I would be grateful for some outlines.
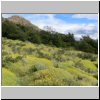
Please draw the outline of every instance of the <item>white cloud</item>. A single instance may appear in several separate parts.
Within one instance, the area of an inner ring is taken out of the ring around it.
[[[31,19],[31,22],[36,25],[40,28],[43,29],[45,25],[46,26],[51,26],[53,28],[58,32],[60,32],[66,34],[69,32],[70,32],[74,33],[76,38],[81,38],[82,35],[88,35],[92,37],[93,38],[97,38],[97,28],[96,24],[91,23],[87,24],[86,23],[82,24],[77,24],[79,23],[76,24],[68,23],[63,20],[56,18],[54,14],[36,14],[38,15],[33,15]]]
[[[92,37],[93,38],[98,38],[97,33],[98,33],[97,30],[97,25],[95,23],[91,23],[87,24],[85,22],[82,24],[77,23],[75,24],[70,23],[66,22],[63,20],[55,17],[55,14],[35,14],[27,15],[23,14],[25,15],[20,15],[22,16],[28,20],[32,21],[30,22],[42,29],[45,27],[43,26],[50,26],[58,32],[60,32],[66,34],[69,32],[72,32],[75,36],[77,38],[81,38],[82,35],[88,35]],[[9,15],[2,15],[6,17],[8,16],[8,17],[12,15],[7,16]],[[79,14],[76,14],[72,16],[78,15],[79,17]],[[88,15],[87,13],[86,15]],[[92,18],[94,18],[93,16]],[[85,14],[84,15],[85,17]],[[88,17],[89,19],[89,16]]]
[[[98,19],[98,15],[96,14],[75,14],[71,17],[74,18],[85,18],[91,20],[97,20]]]

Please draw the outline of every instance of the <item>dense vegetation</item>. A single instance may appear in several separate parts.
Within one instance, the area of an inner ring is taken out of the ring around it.
[[[74,49],[79,50],[91,53],[96,53],[97,55],[98,51],[98,40],[95,40],[91,38],[88,36],[83,36],[79,41],[75,40],[74,34],[69,33],[67,34],[63,34],[50,30],[45,31],[43,30],[35,30],[35,29],[31,27],[25,26],[18,24],[16,24],[7,20],[5,20],[4,22],[3,20],[2,27],[2,35],[3,37],[7,37],[7,38],[15,40],[16,39],[24,41],[29,41],[33,43],[44,44],[53,46],[66,48],[71,47],[76,48]]]
[[[2,85],[10,86],[14,85],[17,86],[94,86],[98,85],[98,62],[97,55],[95,54],[87,53],[80,51],[73,50],[72,48],[65,49],[63,48],[59,48],[48,46],[41,44],[35,44],[28,42],[24,42],[17,40],[13,40],[5,38],[2,38],[2,81]]]
[[[80,40],[76,40],[74,36],[74,34],[70,33],[66,34],[62,34],[55,31],[49,30],[43,30],[30,26],[26,26],[22,24],[14,23],[6,19],[2,21],[2,73],[2,85],[5,86],[97,86],[98,84],[98,40],[94,40],[88,36],[83,36]]]

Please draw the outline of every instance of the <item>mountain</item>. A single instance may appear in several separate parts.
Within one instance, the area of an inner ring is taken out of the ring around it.
[[[16,24],[19,24],[23,26],[30,27],[36,30],[40,31],[40,29],[36,26],[34,25],[29,21],[22,17],[18,16],[12,16],[6,19]]]

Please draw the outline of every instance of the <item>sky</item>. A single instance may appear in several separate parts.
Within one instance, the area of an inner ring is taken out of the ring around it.
[[[68,34],[68,32],[73,33],[76,39],[80,39],[81,37],[85,35],[89,35],[91,38],[96,39],[98,38],[98,14],[2,14],[3,17],[6,18],[16,15],[23,17],[28,20],[33,24],[37,26],[42,29],[44,29],[45,26],[49,26],[56,30],[56,31],[64,34]]]

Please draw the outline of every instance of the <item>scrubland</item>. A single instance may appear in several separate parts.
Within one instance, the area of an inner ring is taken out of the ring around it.
[[[88,53],[76,50],[72,48],[59,48],[52,46],[42,44],[38,44],[32,43],[28,41],[23,42],[19,40],[14,40],[8,39],[3,37],[2,40],[2,85],[5,86],[97,86],[98,84],[98,55],[96,54]]]

